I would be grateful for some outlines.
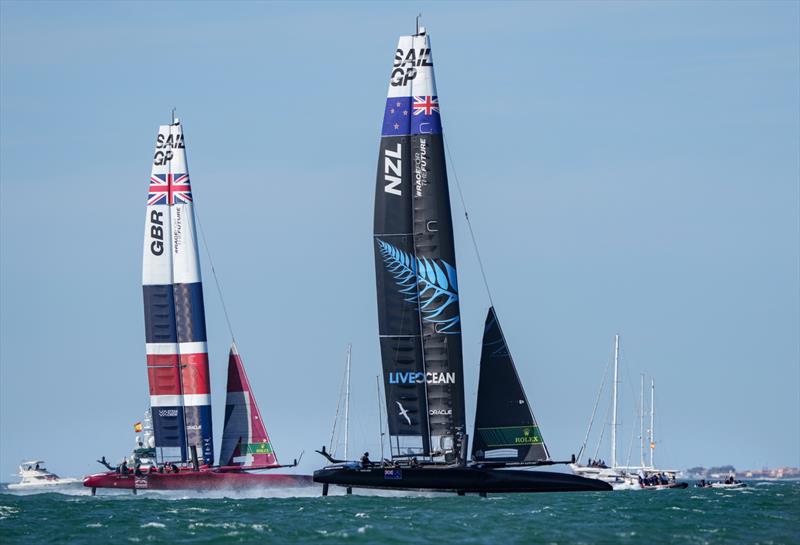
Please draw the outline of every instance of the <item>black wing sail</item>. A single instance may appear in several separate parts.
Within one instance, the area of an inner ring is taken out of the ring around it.
[[[427,34],[401,37],[396,52],[385,110],[377,176],[374,224],[374,244],[380,338],[389,427],[393,451],[396,455],[445,453],[448,458],[463,458],[461,447],[466,439],[459,305],[453,234],[438,99],[436,95],[431,52]]]
[[[490,307],[486,320],[480,365],[480,371],[472,455],[474,461],[533,462],[548,460],[549,454],[520,380],[493,307]]]

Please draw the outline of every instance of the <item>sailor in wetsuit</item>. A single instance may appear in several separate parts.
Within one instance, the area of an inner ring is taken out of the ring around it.
[[[365,452],[362,456],[360,460],[362,468],[366,468],[370,466],[371,462],[369,458],[369,453]]]

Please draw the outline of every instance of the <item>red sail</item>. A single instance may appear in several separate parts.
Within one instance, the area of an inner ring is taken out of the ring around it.
[[[278,462],[241,360],[234,343],[230,349],[228,372],[226,407],[220,459],[220,465],[247,467],[264,467],[277,466]]]

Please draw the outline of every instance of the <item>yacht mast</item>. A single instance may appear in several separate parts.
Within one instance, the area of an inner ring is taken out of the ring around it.
[[[654,381],[655,380],[651,379],[651,397],[650,420],[650,427],[649,431],[650,439],[650,467],[654,469],[654,451],[655,447],[654,438]]]
[[[381,463],[383,463],[384,457],[384,446],[383,439],[384,433],[382,427],[382,407],[380,391],[380,383],[378,374],[376,377],[376,390],[378,406],[379,430],[379,434],[381,453]]]
[[[348,342],[347,351],[346,376],[345,412],[345,426],[344,449],[344,459],[348,461],[348,451],[349,429],[349,417],[350,395],[350,379],[351,357],[351,344]]]
[[[619,339],[618,333],[615,337],[614,370],[613,393],[612,423],[611,436],[611,459],[613,468],[617,467],[616,447],[617,447],[616,437],[617,419],[617,394],[618,372]]]
[[[642,372],[641,376],[640,387],[640,410],[639,414],[640,418],[640,436],[639,434],[640,442],[640,467],[644,467],[644,431],[643,424],[644,416],[643,409],[644,397],[643,399],[644,391],[644,375]]]

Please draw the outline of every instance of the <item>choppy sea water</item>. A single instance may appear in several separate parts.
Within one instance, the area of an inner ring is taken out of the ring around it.
[[[505,543],[592,544],[596,543],[691,544],[800,544],[800,483],[757,482],[738,490],[697,489],[652,491],[624,491],[600,493],[499,494],[483,499],[476,496],[459,497],[451,494],[374,493],[366,495],[320,497],[316,488],[300,494],[287,490],[240,495],[148,492],[136,495],[117,493],[91,496],[79,487],[62,493],[16,494],[0,489],[0,544],[74,543],[78,544],[171,543],[387,543],[408,544],[437,542],[466,544]]]

